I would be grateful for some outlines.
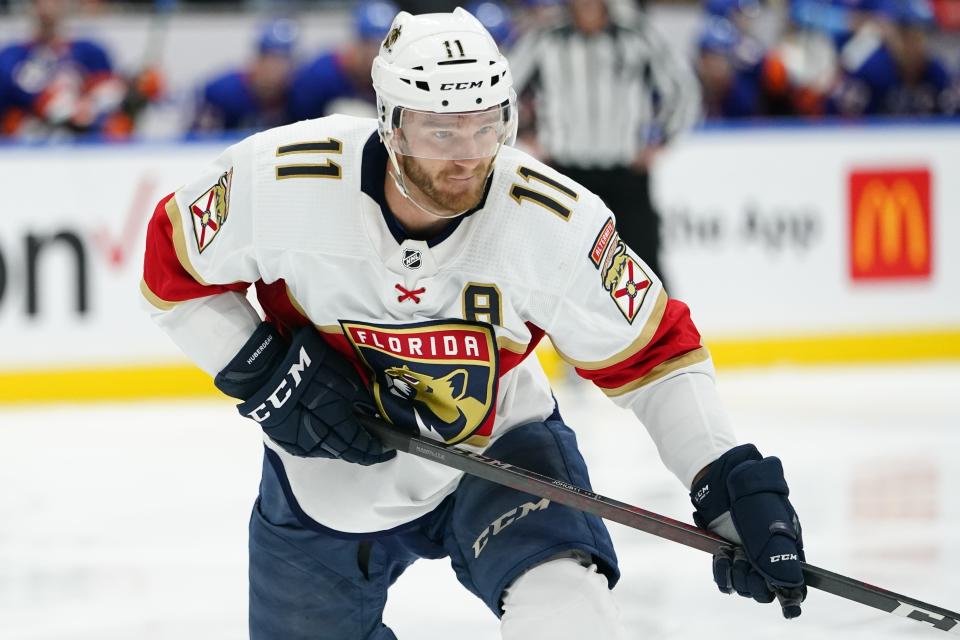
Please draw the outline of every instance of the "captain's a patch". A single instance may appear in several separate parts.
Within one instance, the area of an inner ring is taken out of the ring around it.
[[[625,244],[617,238],[610,248],[601,269],[602,285],[609,292],[612,299],[621,313],[631,324],[637,315],[651,286],[651,279],[641,266],[640,262],[630,255]]]
[[[227,220],[229,208],[230,190],[232,179],[232,168],[220,176],[216,183],[198,197],[190,206],[190,210],[194,233],[198,251],[202,253],[213,241]]]

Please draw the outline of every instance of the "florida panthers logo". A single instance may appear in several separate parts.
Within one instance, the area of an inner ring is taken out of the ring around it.
[[[465,369],[458,369],[441,378],[434,378],[428,375],[412,371],[406,365],[399,368],[393,367],[385,371],[388,391],[415,404],[419,404],[455,431],[460,430],[484,417],[488,409],[483,403],[467,394],[469,387],[469,372]],[[413,414],[418,414],[416,407]],[[421,423],[421,427],[428,426]]]
[[[382,43],[382,47],[388,51],[392,51],[392,47],[395,45],[401,34],[402,30],[402,25],[398,25],[390,30]]]
[[[482,444],[492,431],[498,376],[498,356],[492,327],[484,324],[455,320],[410,325],[388,326],[343,321],[344,332],[361,358],[373,373],[373,394],[381,413],[394,423],[451,445],[469,439],[471,443]]]

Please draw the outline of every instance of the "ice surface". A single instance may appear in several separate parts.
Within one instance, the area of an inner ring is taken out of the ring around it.
[[[4,640],[213,640],[246,637],[246,524],[259,477],[261,447],[256,424],[239,418],[226,401],[0,408],[0,637]],[[719,387],[743,441],[754,441],[764,453],[781,456],[804,527],[810,563],[957,611],[960,603],[960,365],[833,369],[772,369],[720,373]],[[940,638],[943,632],[813,590],[799,620],[783,621],[776,605],[764,606],[715,591],[706,555],[612,523],[624,578],[615,591],[630,638],[761,638]],[[689,522],[690,509],[684,488],[663,468],[641,425],[593,389],[579,383],[563,385],[556,391],[564,417],[577,431],[597,492]],[[402,640],[497,639],[497,620],[456,581],[446,560],[415,563],[393,589],[384,618]]]

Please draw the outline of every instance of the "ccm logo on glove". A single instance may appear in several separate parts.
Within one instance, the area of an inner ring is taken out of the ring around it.
[[[269,322],[262,322],[240,351],[215,378],[215,385],[226,394],[245,401],[237,405],[238,413],[257,422],[271,441],[293,456],[341,459],[346,462],[367,465],[385,462],[396,456],[396,450],[385,450],[381,442],[366,431],[357,416],[357,411],[376,416],[376,406],[364,381],[351,363],[327,344],[313,326],[307,325],[294,331],[288,345]]]
[[[710,489],[709,485],[705,485],[697,491],[692,497],[695,505],[699,505],[709,494]]]
[[[738,546],[715,553],[713,565],[714,579],[720,591],[752,598],[764,603],[779,599],[784,617],[791,618],[800,615],[806,589],[801,561],[805,560],[800,524],[789,498],[789,492],[780,460],[774,457],[764,458],[753,445],[745,444],[729,450],[708,466],[691,488],[691,499],[696,509],[694,519],[698,526],[709,529]]]
[[[774,563],[782,561],[798,561],[798,554],[782,554],[780,555],[775,555],[770,557],[770,562]]]
[[[301,374],[312,364],[305,347],[301,346],[299,352],[299,361],[291,365],[287,373],[287,378],[281,381],[272,394],[268,396],[267,400],[274,408],[279,409],[285,404],[292,394],[291,388],[288,387],[288,379],[293,381],[293,390],[301,384],[302,378]],[[270,418],[271,413],[267,409],[267,404],[265,401],[245,415],[260,423]],[[283,396],[279,397],[282,392]]]

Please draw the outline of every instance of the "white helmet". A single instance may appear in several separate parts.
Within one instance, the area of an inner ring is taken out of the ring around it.
[[[452,160],[495,156],[502,144],[514,144],[517,127],[516,99],[508,63],[489,33],[473,15],[458,6],[453,12],[417,15],[401,12],[397,14],[372,66],[372,79],[377,98],[379,133],[389,153],[401,192],[409,198],[396,157],[397,153],[415,157]],[[483,112],[484,135],[461,138],[452,135],[440,146],[435,136],[418,140],[412,135],[396,136],[397,131],[403,128],[405,111],[428,114],[434,122],[448,120],[450,130],[470,112]]]

